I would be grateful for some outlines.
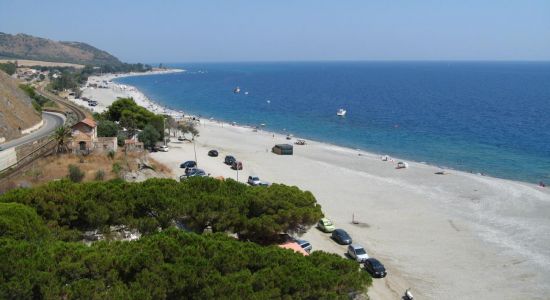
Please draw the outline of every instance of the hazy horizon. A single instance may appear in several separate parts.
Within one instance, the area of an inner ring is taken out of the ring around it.
[[[84,42],[106,51],[127,62],[161,62],[184,63],[237,62],[370,61],[550,61],[550,1],[454,1],[443,3],[432,1],[409,2],[404,0],[387,3],[368,1],[351,1],[343,3],[324,1],[282,1],[267,3],[241,0],[232,2],[214,1],[197,3],[189,1],[176,2],[146,3],[125,0],[113,3],[105,1],[58,1],[46,4],[36,0],[21,2],[0,0],[0,31],[12,34],[23,33],[55,40]]]

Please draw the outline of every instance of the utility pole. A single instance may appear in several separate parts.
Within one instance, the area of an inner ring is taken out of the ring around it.
[[[195,140],[193,139],[194,154],[195,158],[195,162],[198,168],[197,154],[196,156],[196,153]]]

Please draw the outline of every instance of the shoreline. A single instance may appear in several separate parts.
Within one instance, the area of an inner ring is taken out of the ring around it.
[[[119,83],[114,81],[119,78],[138,76],[143,76],[167,74],[186,72],[182,69],[166,69],[139,73],[137,72],[111,74],[111,73],[98,76],[90,76],[82,91],[82,96],[99,102],[96,107],[89,107],[86,101],[72,98],[70,100],[78,104],[88,107],[94,112],[102,112],[118,98],[131,97],[139,105],[154,113],[170,115],[176,119],[181,119],[184,113],[183,111],[179,110],[170,109],[160,105],[133,86]],[[92,86],[97,85],[97,87]]]
[[[529,183],[480,175],[446,168],[447,175],[434,175],[443,168],[425,163],[409,161],[409,169],[395,170],[395,162],[382,161],[379,154],[323,142],[308,140],[306,146],[294,146],[295,154],[291,157],[281,157],[271,154],[269,150],[274,143],[293,143],[297,137],[288,142],[283,134],[264,130],[253,131],[253,127],[209,119],[201,119],[198,128],[201,134],[197,142],[197,154],[202,167],[213,176],[235,177],[234,173],[220,162],[206,156],[207,149],[216,148],[222,153],[232,153],[245,162],[245,168],[238,180],[243,182],[249,174],[260,175],[262,179],[293,185],[312,191],[328,217],[352,234],[355,240],[366,246],[369,252],[382,259],[391,274],[384,280],[373,280],[374,285],[369,290],[372,299],[398,298],[405,288],[411,287],[415,295],[427,298],[446,298],[461,295],[465,298],[498,298],[525,295],[535,298],[550,290],[550,286],[542,283],[550,280],[550,253],[528,246],[533,237],[527,236],[527,242],[522,239],[525,230],[537,225],[536,220],[550,212],[550,192],[546,189],[540,189]],[[192,158],[193,148],[190,144],[171,142],[169,153],[152,153],[154,158],[172,168],[176,177],[184,172],[177,166],[186,158]],[[108,98],[95,100],[107,105],[116,99],[111,97],[125,92],[137,96],[147,105],[161,111],[168,111],[147,97],[136,88],[128,85],[123,89],[111,79],[125,77],[124,73],[110,78],[108,89],[92,89],[88,92],[111,91],[97,94]],[[342,248],[312,228],[304,237],[312,242],[314,249],[342,254]],[[547,245],[550,238],[543,230],[533,235],[542,239],[542,246]],[[364,227],[354,225],[349,222],[352,214],[357,215]],[[550,231],[550,221],[537,226]],[[526,278],[537,282],[525,282]],[[472,278],[463,278],[467,274]]]

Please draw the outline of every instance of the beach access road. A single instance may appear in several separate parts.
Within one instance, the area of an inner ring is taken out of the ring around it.
[[[35,131],[21,137],[17,139],[9,141],[0,145],[1,149],[7,149],[12,147],[16,147],[22,145],[33,142],[42,138],[48,136],[58,127],[64,124],[66,118],[62,114],[49,112],[43,112],[42,117],[44,122],[43,126]]]

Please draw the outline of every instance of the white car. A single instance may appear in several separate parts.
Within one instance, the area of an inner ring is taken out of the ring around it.
[[[266,187],[271,186],[271,183],[269,182],[260,180],[258,176],[249,176],[247,182],[249,184],[252,186],[262,186]]]
[[[261,184],[262,183],[258,176],[249,176],[247,182],[249,184],[253,186],[257,186]]]
[[[369,257],[367,251],[361,246],[356,244],[348,245],[348,249],[347,253],[350,257],[351,258],[360,263],[368,259]]]
[[[164,145],[159,147],[159,151],[164,152],[168,152],[169,150],[168,146]]]

